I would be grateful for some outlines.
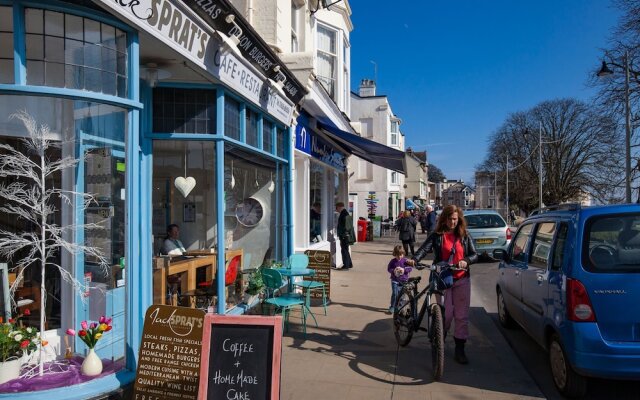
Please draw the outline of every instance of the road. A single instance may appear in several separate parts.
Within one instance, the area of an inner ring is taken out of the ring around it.
[[[486,311],[496,324],[527,371],[547,398],[553,400],[565,398],[556,390],[548,365],[547,355],[521,328],[505,329],[500,326],[497,316],[496,296],[495,287],[497,277],[498,263],[481,263],[472,266],[472,302],[477,302],[483,305]],[[595,400],[608,400],[612,399],[621,400],[640,400],[640,382],[593,379],[589,381],[588,395],[584,399]]]

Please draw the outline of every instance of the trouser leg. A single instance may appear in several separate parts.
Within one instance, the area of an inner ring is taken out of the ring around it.
[[[351,268],[352,266],[352,262],[349,250],[349,245],[348,241],[344,239],[340,239],[341,251],[342,258],[343,264],[343,268]]]
[[[454,337],[460,339],[466,340],[468,337],[469,311],[470,305],[470,291],[471,287],[469,277],[464,277],[454,282],[453,287],[447,290],[445,294],[445,331],[448,331],[452,323],[455,322]]]

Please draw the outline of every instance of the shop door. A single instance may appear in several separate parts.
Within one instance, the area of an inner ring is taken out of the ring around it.
[[[76,201],[76,224],[99,225],[100,229],[78,229],[76,233],[78,242],[99,249],[108,262],[106,269],[100,262],[98,257],[83,253],[76,255],[77,278],[89,286],[82,296],[84,301],[76,307],[76,328],[83,321],[99,321],[101,315],[112,318],[112,330],[98,341],[95,350],[101,358],[117,360],[124,357],[125,343],[125,301],[126,297],[124,276],[125,261],[125,161],[124,142],[80,132],[78,136],[80,140],[77,153],[85,158],[77,164],[77,189],[93,195],[95,199],[86,208],[82,206],[80,196]],[[76,351],[87,347],[77,338]]]

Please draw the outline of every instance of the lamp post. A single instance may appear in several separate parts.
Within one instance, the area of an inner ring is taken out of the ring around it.
[[[630,73],[629,66],[629,56],[628,51],[625,51],[624,58],[625,82],[625,91],[624,89],[625,97],[625,199],[626,203],[631,203],[631,145],[630,141],[631,135],[630,110],[630,100],[629,77]],[[613,71],[608,67],[606,62],[603,60],[601,69],[596,75],[600,77],[612,75]]]

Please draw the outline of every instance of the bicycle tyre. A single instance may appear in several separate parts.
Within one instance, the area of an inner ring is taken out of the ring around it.
[[[437,304],[432,304],[430,312],[430,323],[429,330],[432,354],[432,372],[434,380],[439,380],[442,378],[444,370],[444,331],[442,311],[441,307]]]
[[[414,330],[415,303],[413,293],[403,288],[398,296],[393,314],[394,334],[399,345],[404,347],[411,341]]]

